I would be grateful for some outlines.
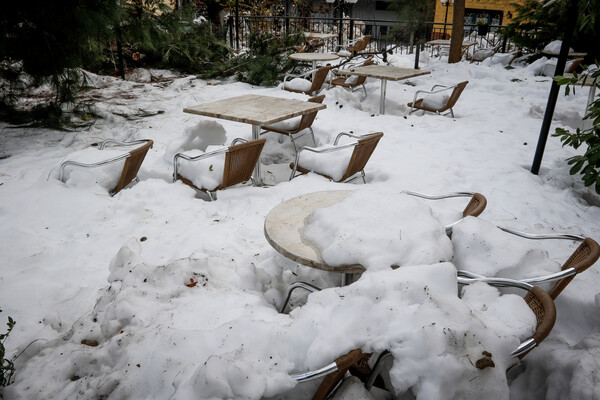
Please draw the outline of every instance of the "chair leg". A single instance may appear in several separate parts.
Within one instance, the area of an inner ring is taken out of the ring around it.
[[[301,282],[295,282],[290,285],[286,291],[285,299],[280,308],[279,313],[283,313],[291,297],[292,292],[296,289],[301,288],[311,292],[319,291],[322,290],[318,287],[308,283],[299,281]]]
[[[281,134],[280,133],[278,140],[279,143],[282,144],[284,140],[284,136]]]
[[[362,179],[364,184],[366,184],[366,179],[364,170],[362,170],[361,173]]]
[[[216,193],[214,193],[210,191],[206,191],[207,195],[208,194],[210,201],[212,201],[216,200]]]
[[[450,108],[450,114],[453,119],[454,117],[454,115],[453,110],[454,109]]]
[[[312,127],[307,128],[309,129],[313,142],[313,146],[315,147],[317,146],[315,138],[313,129],[312,128]]]

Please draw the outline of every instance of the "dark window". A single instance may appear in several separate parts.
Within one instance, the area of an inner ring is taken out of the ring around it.
[[[387,1],[386,1],[379,0],[375,1],[375,10],[381,10],[383,11],[388,10],[389,2]]]

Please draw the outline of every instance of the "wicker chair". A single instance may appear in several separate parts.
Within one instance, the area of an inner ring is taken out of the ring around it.
[[[148,151],[153,145],[153,141],[149,139],[139,140],[128,142],[123,142],[109,139],[99,143],[95,143],[91,146],[97,146],[102,151],[107,145],[128,146],[143,144],[142,145],[120,156],[115,157],[96,163],[85,163],[72,160],[65,161],[60,165],[59,176],[59,180],[64,182],[65,170],[68,167],[72,167],[93,168],[117,162],[124,159],[125,161],[118,183],[113,189],[109,190],[109,194],[113,196],[121,190],[131,184],[134,180],[138,182],[137,174],[144,159]]]
[[[339,49],[345,47],[345,51],[351,54],[349,55],[345,55],[341,53],[335,53],[341,57],[353,57],[357,55],[362,51],[366,49],[371,39],[371,35],[366,35],[363,37],[349,42],[344,46],[339,46]]]
[[[223,149],[217,150],[197,156],[191,157],[183,153],[178,153],[174,156],[173,163],[174,169],[173,178],[173,182],[179,179],[184,183],[196,189],[208,194],[211,200],[215,200],[215,192],[250,180],[254,183],[254,179],[252,173],[258,161],[263,147],[266,141],[265,139],[260,139],[249,141],[237,138],[233,141],[231,146]],[[225,163],[222,181],[215,189],[208,189],[196,186],[191,180],[180,175],[179,171],[181,159],[192,162],[216,156],[221,154],[225,154]],[[243,143],[237,144],[239,142]]]
[[[346,372],[358,377],[369,391],[374,386],[393,392],[389,372],[393,362],[393,356],[388,350],[380,353],[372,368],[367,363],[374,353],[364,353],[359,349],[355,349],[324,367],[301,374],[297,374],[290,376],[298,382],[303,382],[325,376],[312,399],[322,399],[326,398],[334,393],[340,381],[344,379]],[[493,286],[506,287],[513,287],[527,291],[524,300],[536,316],[536,328],[532,336],[524,340],[510,355],[520,360],[543,341],[550,334],[556,319],[556,309],[552,298],[541,288],[518,281],[506,279],[491,279],[481,278],[477,279],[463,278],[458,278],[458,283],[465,285],[483,281]],[[474,367],[484,369],[476,363]],[[508,367],[507,373],[511,368],[515,365]]]
[[[574,278],[578,274],[583,272],[594,264],[600,256],[600,246],[595,240],[581,236],[568,234],[532,234],[504,227],[498,227],[508,233],[528,239],[540,240],[553,239],[573,240],[581,243],[563,265],[560,272],[552,274],[526,279],[520,279],[520,281],[530,284],[538,284],[557,281],[549,292],[550,297],[554,300]],[[459,276],[470,278],[486,278],[482,276],[465,270],[458,270]]]
[[[340,86],[350,90],[351,91],[355,91],[353,90],[361,85],[364,91],[366,97],[367,96],[367,92],[364,84],[366,80],[367,76],[356,76],[350,77],[355,79],[354,82],[346,83],[349,78],[348,76],[342,76],[344,77],[339,77],[331,80],[330,83],[331,85]],[[361,64],[364,66],[373,65],[374,61],[370,59]]]
[[[297,152],[295,162],[290,164],[291,172],[290,180],[294,178],[298,172],[303,173],[307,173],[311,171],[299,165],[301,155],[303,152],[324,153],[330,153],[353,147],[354,148],[347,167],[340,179],[335,179],[325,174],[313,171],[322,175],[329,179],[339,182],[349,182],[357,178],[359,173],[362,178],[364,183],[366,183],[364,168],[374,150],[384,133],[380,132],[359,136],[349,133],[341,132],[336,138],[333,147],[322,149],[311,148],[305,146],[300,148]],[[337,146],[340,138],[345,136],[354,138],[358,141],[349,144]]]
[[[328,64],[327,66],[323,66],[317,69],[308,71],[302,74],[285,74],[283,82],[283,89],[291,92],[300,93],[311,95],[318,93],[322,88],[323,84],[327,78],[328,75],[331,68]],[[311,87],[306,90],[301,90],[290,88],[288,85],[286,88],[286,83],[290,80],[296,78],[304,79],[308,79],[310,76],[312,79]]]
[[[286,126],[287,121],[281,121],[284,123],[279,125],[262,126],[263,131],[261,135],[269,131],[289,136],[296,152],[298,152],[295,141],[307,133],[310,133],[314,147],[316,143],[313,130],[312,125],[317,115],[318,111],[315,111],[310,113],[306,114],[301,117],[297,126]],[[313,97],[307,101],[321,104],[326,96],[324,94],[319,96]]]
[[[441,114],[448,110],[450,115],[454,117],[453,108],[469,81],[464,81],[452,86],[437,85],[433,86],[431,91],[417,91],[412,102],[407,105],[412,108],[408,114],[412,114],[416,109]],[[452,90],[450,95],[445,102],[438,107],[431,107],[423,104],[424,98],[418,98],[419,94],[423,93],[429,95],[446,92]],[[442,88],[437,90],[436,88]]]

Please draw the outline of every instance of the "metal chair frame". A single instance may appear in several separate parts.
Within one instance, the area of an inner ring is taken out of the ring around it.
[[[511,234],[528,239],[539,240],[548,240],[552,239],[577,241],[582,243],[564,264],[561,271],[554,273],[531,278],[519,279],[519,281],[532,285],[558,281],[554,287],[549,293],[554,301],[573,278],[577,274],[582,272],[594,264],[600,256],[600,247],[597,242],[592,239],[580,235],[568,234],[533,234],[502,226],[498,226],[499,229]],[[589,255],[579,262],[578,266],[565,268],[573,259],[584,245],[589,248]],[[492,279],[466,270],[458,270],[457,272],[460,277],[475,279]]]
[[[179,164],[179,159],[183,159],[192,162],[216,156],[222,154],[230,153],[232,147],[239,143],[249,143],[247,139],[237,138],[232,141],[231,146],[216,150],[196,156],[191,157],[183,153],[176,153],[173,159],[173,182],[179,179],[190,186],[207,193],[211,201],[215,201],[216,197],[215,192],[223,188],[223,184],[219,185],[215,190],[208,190],[196,187],[192,182],[178,174]],[[252,174],[249,178],[254,186],[256,182]],[[262,141],[262,145],[264,146],[265,139],[258,139],[258,141]]]
[[[450,114],[453,119],[454,116],[453,108],[460,95],[468,83],[467,81],[452,85],[443,85],[437,84],[432,87],[431,91],[420,90],[416,91],[412,102],[408,104],[411,108],[409,115],[418,110],[422,110],[436,113],[441,115],[445,115]],[[452,92],[449,99],[447,104],[442,107],[438,110],[432,109],[425,107],[419,106],[423,99],[418,99],[418,95],[421,93],[430,94],[428,95],[440,93],[450,90],[452,88]],[[444,114],[441,113],[447,110],[446,109],[450,110]],[[441,88],[443,89],[436,90],[436,88]],[[461,90],[457,93],[456,92],[457,90]],[[462,90],[460,88],[462,84]]]
[[[86,168],[95,168],[110,164],[118,161],[130,158],[133,154],[130,152],[125,153],[125,154],[95,163],[85,163],[72,160],[63,161],[60,166],[58,179],[64,183],[64,175],[66,167],[70,166]],[[128,146],[141,144],[147,145],[147,148],[140,147],[144,157],[149,148],[153,147],[153,141],[149,139],[145,139],[132,141],[120,141],[112,139],[107,139],[100,143],[95,143],[91,146],[97,146],[99,150],[103,150],[108,145]],[[135,175],[130,182],[125,183],[124,181],[128,179],[123,176],[129,166],[125,163],[120,181],[115,188],[109,191],[109,195],[113,196],[123,188],[127,187],[134,182],[138,182],[137,171],[135,171]],[[137,148],[132,151],[138,150]]]
[[[377,136],[376,141],[374,146],[376,146],[379,139],[383,136],[382,132],[371,133],[364,135],[354,135],[353,133],[341,132],[337,136],[334,142],[335,147],[323,149],[314,148],[306,146],[301,147],[297,152],[294,163],[291,165],[292,169],[292,172],[289,179],[293,179],[298,171],[305,173],[310,171],[305,170],[298,166],[299,157],[302,151],[307,151],[315,153],[329,153],[345,149],[354,147],[354,151],[351,157],[347,170],[339,181],[347,183],[353,181],[359,177],[358,173],[360,172],[360,176],[366,185],[364,166],[364,164],[360,170],[354,171],[354,163],[357,157],[357,148],[363,141],[372,137]],[[343,145],[337,146],[339,139],[344,136],[346,136],[357,139],[357,141]],[[366,163],[370,157],[369,153],[364,163],[366,166]],[[329,179],[333,180],[330,176],[325,176]]]

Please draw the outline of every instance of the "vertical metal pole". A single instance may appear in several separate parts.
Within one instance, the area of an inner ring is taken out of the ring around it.
[[[342,5],[342,1],[344,0],[336,0],[334,4],[338,7],[339,21],[338,42],[338,44],[341,44],[343,40],[343,20]]]
[[[238,0],[236,0],[235,5],[235,33],[236,45],[236,49],[239,49],[239,7]]]
[[[538,175],[548,135],[560,88],[556,81],[552,80],[551,88],[544,117],[541,128],[535,155],[531,169],[532,173]],[[575,25],[576,24],[578,9],[578,2],[575,0],[570,0],[567,12],[567,21],[564,35],[554,76],[563,74],[566,63]]]
[[[446,40],[446,28],[448,12],[450,1],[451,0],[446,0],[446,4],[445,17],[443,31],[443,35],[442,39]]]
[[[285,5],[285,33],[288,34],[289,34],[289,16],[290,18],[289,7],[290,5],[289,0],[286,0]]]
[[[419,65],[420,49],[421,46],[420,43],[417,43],[416,50],[415,58],[415,62],[414,69],[419,69]]]

